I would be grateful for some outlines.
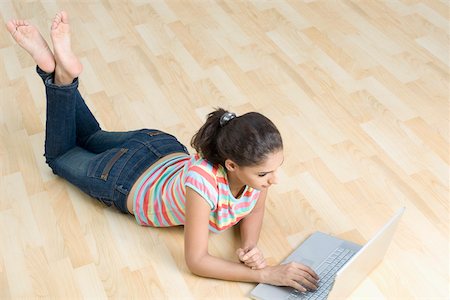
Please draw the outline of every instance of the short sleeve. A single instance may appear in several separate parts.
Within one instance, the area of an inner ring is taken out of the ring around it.
[[[218,199],[218,188],[215,176],[200,166],[196,165],[189,168],[186,177],[185,186],[191,188],[201,196],[208,204],[213,211],[216,208]]]

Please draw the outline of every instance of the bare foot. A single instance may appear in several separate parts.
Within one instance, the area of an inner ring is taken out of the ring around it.
[[[55,60],[51,51],[47,43],[37,29],[26,21],[24,20],[12,20],[7,23],[7,29],[18,44],[30,54],[40,69],[48,73],[52,73],[55,69]]]
[[[55,75],[55,84],[70,84],[77,77],[78,77],[82,70],[82,66],[79,60],[73,52],[71,48],[70,32],[70,28],[68,20],[68,14],[64,11],[56,14],[51,27],[51,36],[53,43],[55,62],[56,60]]]

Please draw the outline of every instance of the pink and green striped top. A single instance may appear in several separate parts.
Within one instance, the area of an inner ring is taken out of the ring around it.
[[[259,191],[247,186],[241,196],[236,199],[230,191],[226,172],[222,166],[214,166],[197,155],[186,155],[182,154],[160,164],[147,173],[138,184],[133,201],[133,209],[136,220],[139,224],[144,226],[163,227],[183,225],[185,220],[186,187],[193,189],[204,199],[211,209],[209,220],[209,229],[214,232],[219,232],[227,229],[236,224],[252,210],[256,203],[260,193]]]

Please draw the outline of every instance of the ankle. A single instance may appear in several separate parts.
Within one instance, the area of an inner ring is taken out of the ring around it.
[[[54,79],[54,83],[59,86],[69,85],[73,83],[74,78],[67,74],[62,74],[59,72],[55,72]]]

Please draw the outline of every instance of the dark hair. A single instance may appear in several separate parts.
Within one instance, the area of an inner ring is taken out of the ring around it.
[[[226,124],[221,126],[220,121],[221,117],[230,112],[219,108],[209,114],[205,123],[191,139],[191,146],[205,159],[214,164],[224,165],[226,159],[230,159],[241,166],[250,166],[259,164],[267,158],[268,154],[272,153],[283,148],[281,135],[275,125],[268,118],[257,112],[250,112],[238,117],[233,118],[226,120]]]

